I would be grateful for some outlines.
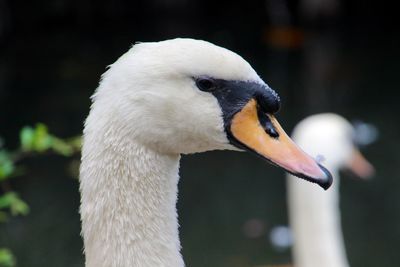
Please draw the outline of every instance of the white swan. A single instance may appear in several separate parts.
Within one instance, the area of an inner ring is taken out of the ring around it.
[[[349,267],[346,255],[341,227],[341,222],[339,204],[339,169],[347,167],[360,177],[369,177],[373,172],[373,167],[364,158],[353,143],[354,131],[352,125],[343,118],[335,114],[326,113],[310,116],[299,123],[296,127],[292,136],[296,143],[309,154],[317,157],[320,153],[325,159],[324,164],[331,170],[334,180],[332,188],[326,192],[305,186],[289,177],[287,181],[288,191],[289,219],[293,234],[294,240],[293,252],[294,266],[299,267]]]
[[[319,184],[326,189],[332,181],[329,172],[296,147],[280,126],[273,115],[279,108],[279,99],[275,92],[265,84],[247,62],[235,53],[203,41],[188,39],[176,39],[154,43],[138,43],[114,63],[104,75],[94,96],[90,113],[85,124],[80,177],[82,233],[87,266],[92,267],[179,267],[184,265],[180,252],[176,207],[178,175],[180,154],[192,153],[218,149],[248,150],[308,180]]]

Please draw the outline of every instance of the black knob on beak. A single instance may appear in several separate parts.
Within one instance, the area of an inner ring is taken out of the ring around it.
[[[279,111],[280,107],[280,99],[276,92],[270,88],[266,86],[264,86],[255,92],[255,98],[259,106],[262,110],[262,111],[266,113],[273,114]]]

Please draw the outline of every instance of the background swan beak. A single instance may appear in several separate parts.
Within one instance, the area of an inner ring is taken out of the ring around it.
[[[243,109],[234,115],[231,121],[230,132],[233,138],[239,143],[238,146],[249,151],[254,152],[263,158],[284,169],[290,173],[311,182],[319,184],[325,190],[329,188],[332,183],[332,177],[328,170],[319,164],[310,156],[300,149],[289,137],[282,128],[274,116],[259,112],[256,101],[252,98],[243,108]]]
[[[364,179],[369,178],[374,175],[375,171],[375,170],[372,164],[363,156],[359,150],[355,148],[350,159],[347,164],[348,169],[352,172],[359,177]]]

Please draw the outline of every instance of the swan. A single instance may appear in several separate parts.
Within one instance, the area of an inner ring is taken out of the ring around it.
[[[318,184],[327,190],[332,181],[330,172],[297,147],[285,133],[274,116],[280,105],[279,96],[268,87],[247,62],[237,54],[205,41],[190,39],[174,39],[158,42],[138,43],[111,65],[103,75],[99,85],[92,98],[92,105],[84,127],[80,177],[81,204],[80,209],[86,266],[91,267],[163,267],[183,267],[184,263],[180,251],[177,214],[176,210],[178,174],[180,155],[211,150],[244,150],[249,151],[271,162],[304,179]]]
[[[293,179],[289,176],[287,180],[289,218],[294,240],[293,252],[294,266],[299,267],[348,267],[349,263],[346,256],[341,227],[339,203],[339,169],[346,167],[359,177],[365,178],[371,176],[374,171],[373,167],[362,155],[354,144],[355,130],[347,120],[337,114],[323,113],[308,117],[297,124],[292,135],[294,141],[305,151],[316,158],[321,153],[325,159],[323,164],[331,171],[335,181],[331,189],[323,194],[317,190],[304,186]]]

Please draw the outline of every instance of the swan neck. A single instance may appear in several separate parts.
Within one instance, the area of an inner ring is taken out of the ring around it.
[[[176,154],[171,155],[161,154],[138,144],[127,142],[123,144],[111,145],[97,134],[93,135],[86,133],[84,140],[80,178],[82,232],[84,242],[87,267],[135,266],[139,267],[170,266],[179,267],[184,265],[180,252],[180,243],[178,233],[178,225],[176,208],[179,161],[180,156]]]
[[[349,265],[346,254],[341,225],[341,221],[339,201],[339,177],[336,169],[330,169],[334,174],[334,182],[331,188],[326,191],[320,190],[307,183],[289,175],[287,180],[288,186],[289,219],[294,238],[293,255],[295,266],[300,267],[349,267]]]

